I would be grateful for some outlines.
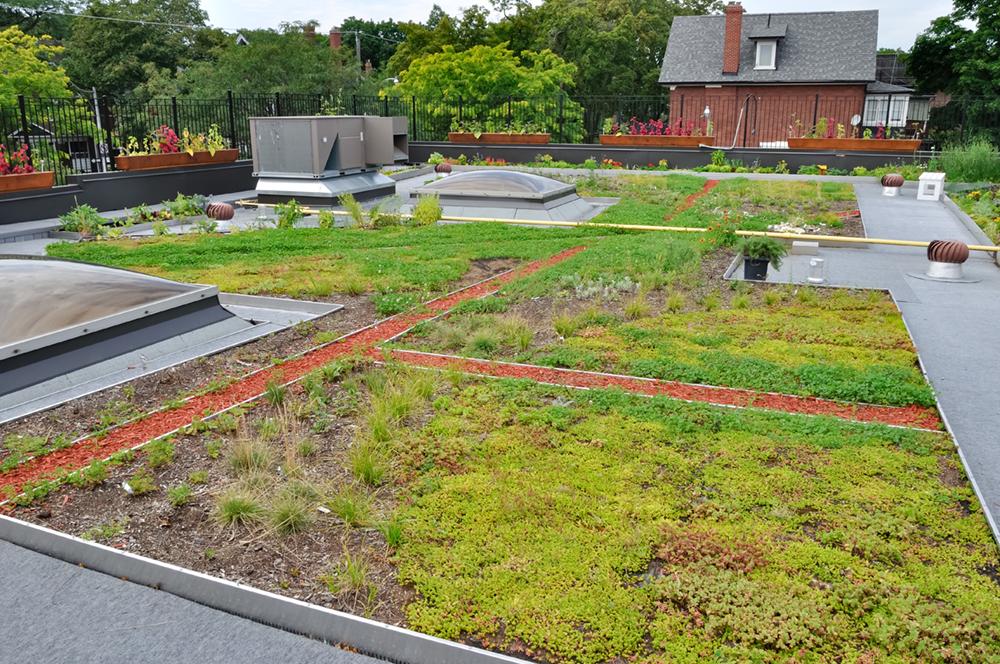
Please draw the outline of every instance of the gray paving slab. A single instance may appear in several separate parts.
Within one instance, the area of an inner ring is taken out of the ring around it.
[[[936,394],[942,412],[982,504],[995,537],[1000,541],[1000,347],[997,331],[1000,323],[1000,270],[987,254],[976,251],[964,266],[965,277],[974,283],[945,283],[918,278],[928,267],[925,248],[873,246],[866,249],[821,247],[818,254],[825,262],[827,283],[834,286],[889,289],[895,299],[916,345],[923,367]],[[877,184],[856,184],[855,189],[868,237],[915,240],[954,239],[977,245],[981,241],[941,202],[916,201],[914,187],[905,187],[899,197],[885,197]],[[771,270],[767,281],[783,283],[804,283],[809,275],[809,256],[788,256],[779,270]]]
[[[378,664],[378,660],[221,612],[165,593],[73,565],[0,541],[0,601],[8,617],[0,622],[0,662],[43,662],[50,664],[94,662],[132,664],[168,662],[228,663],[239,662],[353,664]]]

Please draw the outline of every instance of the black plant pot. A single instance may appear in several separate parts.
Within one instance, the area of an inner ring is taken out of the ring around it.
[[[766,259],[757,259],[744,256],[744,279],[749,280],[755,280],[762,281],[766,280],[769,261]]]

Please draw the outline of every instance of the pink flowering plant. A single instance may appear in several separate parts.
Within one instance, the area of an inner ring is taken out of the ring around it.
[[[0,144],[0,176],[7,175],[29,174],[36,171],[32,164],[27,145],[22,145],[21,148],[15,151],[10,151],[4,144]]]
[[[164,124],[155,130],[141,142],[134,136],[129,136],[124,149],[126,154],[130,156],[135,156],[176,153],[180,151],[180,139],[174,129]]]
[[[610,118],[604,123],[605,134],[616,135],[680,136],[702,136],[702,127],[697,125],[695,121],[679,118],[672,123],[657,119],[651,119],[643,121],[634,116],[626,122],[619,123]]]

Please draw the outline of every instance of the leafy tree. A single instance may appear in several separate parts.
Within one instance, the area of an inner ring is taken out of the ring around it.
[[[536,10],[533,20],[538,27],[534,49],[550,49],[567,61],[577,65],[577,92],[582,95],[635,94],[661,94],[662,90],[657,81],[673,17],[680,15],[709,13],[722,10],[719,0],[547,0]]]
[[[34,35],[48,35],[57,40],[63,40],[68,36],[72,18],[63,14],[73,13],[78,9],[79,3],[74,0],[18,0],[16,5],[0,4],[0,26],[16,26],[26,33]]]
[[[909,59],[909,73],[916,77],[918,86],[922,91],[933,92],[944,90],[952,93],[996,99],[1000,93],[1000,0],[955,0],[953,13],[934,20],[929,28],[917,37]]]
[[[370,61],[374,69],[379,70],[383,69],[395,52],[398,45],[404,41],[406,36],[397,23],[391,19],[377,22],[372,20],[357,18],[352,16],[344,20],[339,26],[345,37],[344,48],[353,48],[353,44],[349,40],[353,38],[351,31],[360,31],[361,35],[361,55],[362,63]]]
[[[414,60],[406,70],[400,73],[400,83],[392,89],[393,94],[411,95],[426,99],[455,99],[461,96],[467,99],[486,100],[500,99],[509,96],[524,98],[559,94],[562,89],[572,87],[576,67],[548,50],[539,53],[527,51],[518,56],[503,44],[495,46],[477,46],[458,52],[452,45],[444,46],[441,51]]]
[[[65,65],[72,81],[85,88],[95,87],[103,94],[127,94],[146,81],[151,71],[164,70],[174,72],[197,57],[208,55],[195,48],[206,38],[198,35],[208,18],[197,0],[91,0],[82,14],[92,17],[115,18],[146,22],[138,23],[79,17],[73,20],[70,36],[66,42]]]
[[[165,94],[208,98],[224,96],[228,90],[238,93],[317,93],[332,95],[357,84],[360,75],[352,49],[330,50],[327,40],[318,35],[311,39],[303,32],[299,24],[282,25],[282,31],[268,30],[249,30],[241,32],[249,44],[239,45],[231,36],[213,50],[212,59],[195,63],[174,76],[164,70],[142,90],[160,96]]]
[[[63,48],[50,43],[48,36],[38,37],[26,34],[19,28],[13,26],[0,30],[0,106],[14,104],[18,94],[33,95],[45,97],[65,97],[71,95],[68,87],[69,79],[62,67],[54,63]]]

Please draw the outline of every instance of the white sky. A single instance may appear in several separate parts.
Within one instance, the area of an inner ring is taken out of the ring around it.
[[[279,23],[314,19],[319,20],[324,31],[350,15],[377,20],[387,19],[424,21],[427,17],[435,0],[372,0],[362,3],[339,0],[327,3],[318,3],[305,0],[285,0],[281,2],[270,0],[244,0],[240,2],[225,2],[221,0],[202,0],[202,7],[208,12],[211,24],[228,29],[277,27]],[[834,4],[808,5],[800,0],[741,0],[748,13],[800,11],[879,9],[879,47],[910,48],[917,34],[929,26],[931,20],[951,12],[951,0],[840,0]],[[438,0],[438,4],[451,14],[458,13],[460,9],[476,2],[468,0]],[[479,4],[489,5],[485,0],[481,0]]]

